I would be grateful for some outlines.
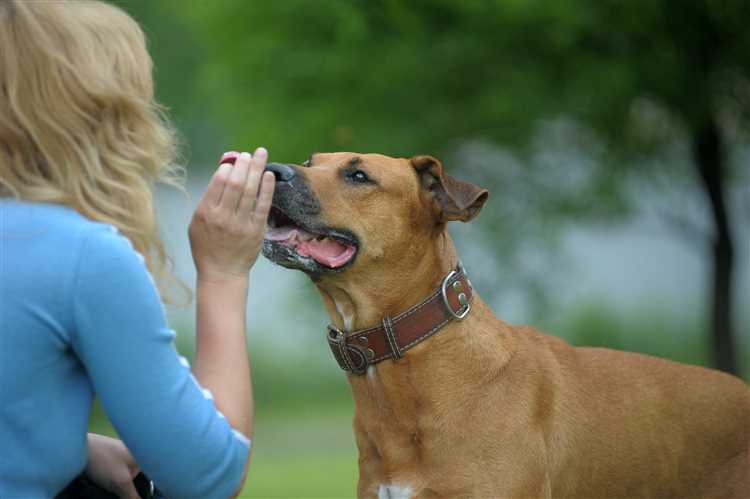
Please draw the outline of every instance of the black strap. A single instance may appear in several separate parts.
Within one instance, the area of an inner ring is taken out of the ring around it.
[[[91,481],[84,473],[77,477],[64,489],[54,499],[118,499],[117,495],[110,492]],[[142,499],[166,499],[164,495],[157,489],[153,486],[153,482],[142,472],[134,478],[133,482],[137,492]]]

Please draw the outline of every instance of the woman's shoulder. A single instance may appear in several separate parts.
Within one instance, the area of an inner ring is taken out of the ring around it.
[[[6,229],[51,229],[58,228],[69,231],[74,228],[78,232],[107,225],[92,220],[85,217],[71,207],[63,204],[42,202],[36,202],[12,199],[0,199],[0,212],[3,216],[4,225]]]
[[[0,199],[0,214],[2,237],[6,239],[17,239],[52,238],[59,245],[67,242],[77,246],[79,241],[99,235],[116,234],[117,230],[110,224],[92,220],[82,215],[74,209],[66,205],[53,203],[33,202],[9,199]]]
[[[8,247],[15,248],[17,255],[25,254],[30,257],[46,255],[53,258],[57,265],[79,267],[83,265],[92,264],[96,261],[126,263],[140,266],[143,262],[143,257],[135,251],[130,241],[117,230],[113,225],[89,219],[70,207],[59,204],[30,202],[4,199],[0,201],[0,238]]]

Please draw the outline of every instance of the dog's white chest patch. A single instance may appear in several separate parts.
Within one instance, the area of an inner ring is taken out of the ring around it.
[[[338,302],[334,300],[335,305],[337,310],[342,318],[344,325],[345,330],[349,333],[352,329],[353,323],[353,315],[345,313],[342,306]]]
[[[412,496],[412,488],[406,485],[398,485],[392,484],[390,485],[380,484],[378,490],[378,499],[410,499]]]

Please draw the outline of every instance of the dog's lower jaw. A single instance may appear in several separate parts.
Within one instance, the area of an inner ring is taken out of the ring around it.
[[[264,257],[276,264],[290,269],[303,271],[315,282],[319,281],[322,275],[343,272],[350,266],[356,256],[352,257],[352,261],[340,267],[335,268],[325,267],[310,257],[301,256],[294,248],[269,240],[264,240],[261,251]]]
[[[318,268],[319,264],[309,257],[303,257],[297,254],[292,248],[266,240],[262,246],[262,253],[264,257],[281,266],[291,269],[300,270],[312,275],[316,275],[320,273]]]

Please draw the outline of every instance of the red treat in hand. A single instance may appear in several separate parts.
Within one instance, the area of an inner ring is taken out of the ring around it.
[[[224,153],[219,163],[220,165],[223,164],[235,164],[236,161],[240,155],[240,153],[235,151],[230,151]]]

